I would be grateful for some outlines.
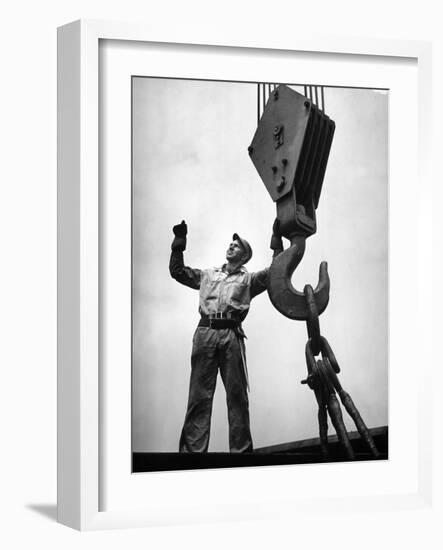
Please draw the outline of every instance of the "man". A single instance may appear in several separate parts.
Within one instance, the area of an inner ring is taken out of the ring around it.
[[[248,313],[251,299],[266,290],[268,268],[254,273],[249,273],[244,266],[252,256],[252,249],[248,242],[235,233],[226,253],[226,262],[221,267],[201,270],[184,266],[183,252],[186,248],[187,224],[183,221],[173,228],[174,238],[171,248],[170,273],[173,278],[182,284],[199,291],[199,310],[201,318],[193,338],[193,346],[191,360],[191,374],[188,405],[179,445],[180,452],[207,452],[209,441],[212,405],[218,369],[226,391],[228,412],[230,452],[252,452],[252,441],[249,422],[248,383],[244,340],[245,336],[241,324]],[[273,228],[271,247],[274,251],[274,258],[283,248],[277,220]]]

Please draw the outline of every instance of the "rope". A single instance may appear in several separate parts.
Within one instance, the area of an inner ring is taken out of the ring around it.
[[[258,125],[260,118],[260,112],[261,108],[260,103],[260,85],[261,84],[257,83],[257,125]]]
[[[279,84],[273,83],[257,83],[257,126],[263,113],[267,101],[271,95],[277,88]],[[305,85],[297,85],[298,88],[303,88],[303,94],[325,113],[325,109],[324,86],[322,86],[303,84]]]

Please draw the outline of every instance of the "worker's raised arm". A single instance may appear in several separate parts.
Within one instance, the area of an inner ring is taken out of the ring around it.
[[[171,254],[169,266],[169,270],[172,277],[180,283],[194,289],[200,289],[201,272],[199,269],[195,269],[185,266],[184,263],[183,253],[186,248],[187,236],[187,226],[184,220],[181,223],[173,227],[174,239],[171,246]]]
[[[251,298],[255,297],[264,291],[267,287],[267,283],[269,268],[265,268],[265,269],[252,273],[251,282]],[[273,225],[270,247],[273,251],[273,259],[279,255],[283,250],[283,246],[282,237],[280,231],[279,222],[276,218]]]

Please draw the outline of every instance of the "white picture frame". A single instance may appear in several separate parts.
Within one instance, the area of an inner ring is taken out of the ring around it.
[[[265,38],[248,33],[248,37],[205,36],[203,29],[200,35],[187,36],[186,30],[163,33],[141,25],[98,21],[77,21],[59,29],[58,44],[58,286],[58,518],[60,522],[81,530],[136,526],[143,526],[226,519],[269,517],[331,506],[344,511],[351,510],[357,500],[364,510],[430,506],[432,492],[430,419],[431,403],[426,398],[424,387],[431,377],[431,350],[422,350],[422,379],[416,384],[409,381],[405,387],[414,393],[418,403],[415,421],[417,457],[405,474],[411,483],[383,495],[354,493],[351,481],[348,492],[336,501],[326,491],[318,490],[311,497],[276,492],[267,498],[266,492],[259,498],[250,493],[246,501],[232,507],[220,493],[211,506],[193,506],[172,494],[189,485],[207,484],[210,477],[226,484],[228,479],[254,484],[261,478],[268,489],[291,477],[293,473],[287,466],[250,473],[240,470],[223,473],[205,471],[197,478],[194,471],[156,475],[146,479],[150,504],[143,507],[128,504],[128,499],[109,510],[101,510],[100,485],[103,480],[100,463],[100,373],[100,262],[99,213],[100,209],[99,166],[100,145],[99,140],[99,44],[101,40],[127,41],[129,49],[135,43],[188,45],[193,44],[211,60],[211,47],[228,48],[231,56],[249,49],[277,52],[282,56],[289,52],[303,52],[315,55],[328,54],[363,60],[386,58],[394,65],[404,59],[413,59],[417,65],[418,97],[418,124],[417,128],[419,183],[415,182],[418,210],[410,228],[421,245],[414,251],[417,270],[413,292],[420,318],[431,318],[430,288],[426,287],[418,300],[418,288],[431,278],[428,266],[432,251],[424,236],[430,231],[431,222],[427,215],[432,192],[429,163],[431,124],[431,106],[428,92],[431,76],[431,48],[427,42],[392,41],[302,36],[292,39],[280,37],[272,33]],[[402,271],[398,261],[391,266],[391,285],[400,278]],[[348,477],[343,464],[334,470],[334,476]],[[167,489],[170,501],[160,498],[163,485]],[[418,350],[417,346],[410,352],[409,363],[413,361]],[[323,469],[318,478],[327,479],[329,473]],[[419,327],[418,340],[427,333]],[[405,201],[406,209],[415,204]],[[401,257],[402,250],[392,258]]]

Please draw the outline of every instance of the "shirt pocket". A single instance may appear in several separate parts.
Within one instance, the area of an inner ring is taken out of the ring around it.
[[[222,278],[217,275],[212,278],[205,277],[200,287],[200,295],[204,301],[217,301],[221,292]]]
[[[228,299],[233,305],[240,304],[244,305],[249,304],[250,300],[250,294],[249,285],[246,283],[234,282],[229,283],[228,295]]]

